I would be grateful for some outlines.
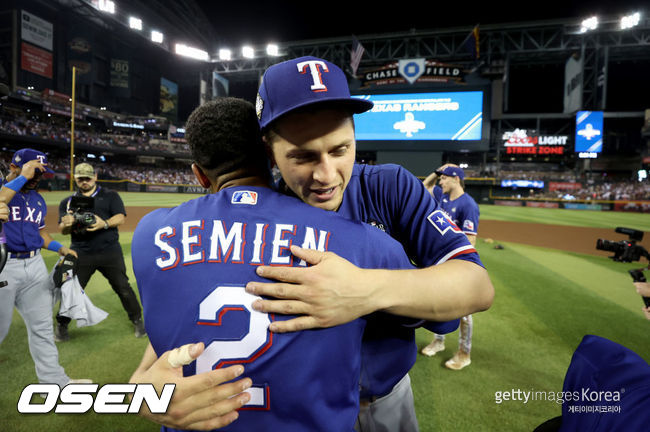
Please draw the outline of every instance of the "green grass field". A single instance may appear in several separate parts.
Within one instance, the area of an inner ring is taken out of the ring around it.
[[[611,228],[621,226],[634,228],[643,231],[650,231],[650,216],[636,213],[582,210],[554,209],[527,207],[515,207],[488,205],[480,205],[480,220],[496,220],[520,222],[554,224],[561,225],[600,228]]]
[[[478,249],[496,289],[495,302],[489,311],[474,315],[474,334],[471,366],[461,371],[448,371],[443,364],[457,350],[457,331],[447,337],[446,350],[432,358],[420,356],[411,373],[421,431],[530,431],[546,420],[561,414],[561,405],[551,401],[505,401],[501,404],[495,403],[495,392],[513,390],[559,392],[574,350],[587,333],[608,338],[633,350],[646,359],[650,359],[650,346],[646,341],[650,324],[641,313],[642,301],[634,290],[627,269],[640,267],[640,263],[620,264],[601,257],[566,252],[512,243],[503,243],[505,249],[499,250],[479,240]],[[126,382],[139,361],[148,340],[134,338],[132,327],[116,296],[101,275],[95,274],[86,290],[95,304],[110,313],[109,317],[97,326],[81,329],[71,328],[71,341],[58,345],[61,364],[72,377],[91,378],[99,384]],[[36,379],[27,346],[25,326],[20,316],[15,311],[11,330],[0,348],[0,385],[4,390],[0,396],[0,431],[59,431],[76,430],[109,431],[157,431],[158,426],[132,415],[19,415],[15,409],[21,389]],[[574,225],[604,227],[624,225],[648,230],[647,215],[613,213],[481,206],[481,214],[484,219],[513,220]],[[189,197],[185,195],[122,194],[127,205],[172,205]],[[131,233],[120,233],[131,280],[135,286],[130,266]],[[430,342],[432,334],[420,328],[416,336],[420,348]],[[56,204],[65,195],[47,194],[48,204]],[[53,253],[43,252],[49,266],[57,258]],[[67,241],[63,236],[55,235],[59,241]]]

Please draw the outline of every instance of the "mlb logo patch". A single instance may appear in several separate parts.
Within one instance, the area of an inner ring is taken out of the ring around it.
[[[439,209],[434,211],[429,215],[428,214],[427,220],[439,231],[441,235],[444,235],[447,231],[451,231],[455,233],[463,233],[454,222],[449,218],[448,214],[443,211]]]
[[[241,204],[256,205],[258,196],[257,192],[251,191],[235,191],[232,196],[231,203],[234,204]]]
[[[474,232],[474,225],[473,221],[469,220],[465,220],[463,224],[463,229]]]

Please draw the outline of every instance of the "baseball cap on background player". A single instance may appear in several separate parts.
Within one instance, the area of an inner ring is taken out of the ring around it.
[[[311,56],[307,56],[289,60],[270,66],[263,75],[257,96],[256,105],[256,110],[261,130],[276,119],[296,109],[319,103],[328,103],[346,107],[353,113],[357,114],[367,111],[373,107],[372,102],[358,98],[351,97],[346,76],[340,68],[331,62]]]
[[[79,163],[75,168],[74,173],[74,177],[77,178],[91,178],[95,176],[95,172],[93,167],[90,164],[86,163]]]
[[[47,164],[47,156],[43,153],[39,151],[29,148],[25,148],[19,150],[15,152],[12,158],[11,163],[16,166],[21,167],[26,163],[32,160],[37,160],[45,165]],[[54,171],[46,167],[45,171],[49,173],[54,173]]]
[[[459,177],[460,180],[464,180],[465,176],[464,172],[461,168],[457,167],[447,166],[442,170],[438,170],[435,172],[439,175],[444,175],[452,177]]]

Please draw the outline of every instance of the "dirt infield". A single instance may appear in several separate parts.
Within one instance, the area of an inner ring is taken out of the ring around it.
[[[491,238],[496,242],[500,241],[520,243],[530,245],[601,256],[609,256],[613,253],[596,250],[596,241],[600,238],[615,241],[627,239],[625,236],[615,233],[613,229],[578,227],[569,226],[488,220],[481,220],[479,228],[479,238]],[[641,244],[650,250],[650,240],[646,237]]]
[[[616,234],[613,229],[574,227],[569,226],[487,220],[480,220],[479,239],[491,238],[496,242],[500,241],[520,243],[530,245],[601,256],[608,256],[612,253],[595,250],[596,240],[600,238],[616,241],[625,239],[623,235]],[[156,207],[147,207],[129,206],[127,210],[127,216],[125,224],[120,230],[127,232],[132,232],[140,219],[146,214],[152,211]],[[57,232],[58,219],[58,207],[48,206],[48,212],[46,223],[52,233]],[[641,244],[650,250],[650,239],[647,235]]]

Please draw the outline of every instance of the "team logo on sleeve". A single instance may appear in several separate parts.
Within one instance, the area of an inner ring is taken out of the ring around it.
[[[241,204],[256,205],[258,196],[257,192],[249,191],[235,191],[232,196],[231,203],[234,204]]]
[[[444,235],[447,231],[451,231],[455,233],[463,233],[458,227],[443,210],[438,209],[429,214],[427,218],[430,223],[439,231],[441,235]]]
[[[473,221],[469,220],[465,220],[463,224],[463,229],[469,231],[474,231],[474,225]]]

